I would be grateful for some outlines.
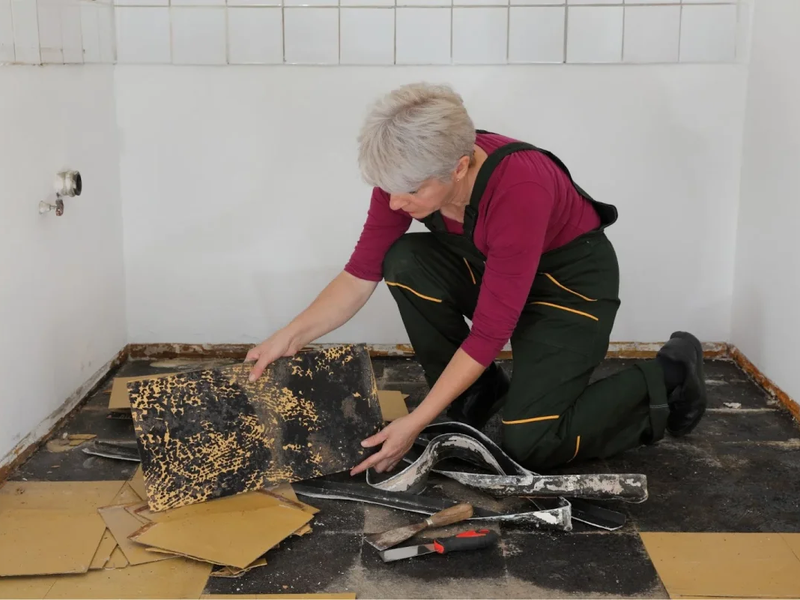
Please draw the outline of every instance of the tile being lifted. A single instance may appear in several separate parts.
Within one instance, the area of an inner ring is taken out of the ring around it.
[[[365,344],[306,350],[272,363],[257,381],[248,381],[252,365],[238,364],[127,383],[139,448],[148,502],[152,511],[156,512],[280,484],[294,482],[349,470],[375,451],[361,447],[362,440],[378,432],[384,424],[371,362]]]

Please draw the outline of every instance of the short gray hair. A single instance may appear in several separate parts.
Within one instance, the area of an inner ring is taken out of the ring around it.
[[[375,102],[366,118],[358,137],[359,149],[359,165],[362,176],[367,183],[392,194],[407,193],[416,190],[426,179],[435,178],[446,181],[462,156],[472,156],[476,136],[475,127],[463,104],[463,99],[448,86],[414,82],[397,88]]]

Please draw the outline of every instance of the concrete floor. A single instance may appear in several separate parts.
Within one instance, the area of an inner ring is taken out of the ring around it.
[[[650,498],[641,505],[608,504],[629,516],[625,528],[609,533],[577,523],[573,532],[548,532],[512,525],[497,526],[503,538],[496,548],[481,552],[429,557],[383,564],[374,548],[363,542],[363,534],[418,520],[415,515],[347,501],[304,499],[321,510],[312,523],[313,534],[291,538],[267,555],[268,565],[236,579],[209,578],[206,594],[352,592],[363,598],[444,598],[669,597],[639,536],[639,532],[800,532],[800,430],[797,423],[729,361],[708,361],[706,371],[711,410],[691,437],[677,440],[668,437],[655,446],[630,451],[611,460],[574,464],[569,472],[636,472],[647,474]],[[131,477],[138,464],[85,455],[79,447],[65,452],[51,452],[44,446],[11,476],[15,480],[111,480]],[[133,439],[132,420],[108,415],[108,394],[100,390],[56,433],[94,433],[101,439]],[[380,389],[397,389],[407,393],[410,407],[422,401],[427,389],[418,365],[410,359],[389,358],[373,360]],[[113,375],[128,376],[175,371],[175,364],[130,360]],[[458,499],[464,494],[454,481],[431,479],[432,492]],[[602,377],[627,365],[630,361],[610,360],[604,363],[594,377]],[[487,427],[490,433],[499,431],[496,420]]]

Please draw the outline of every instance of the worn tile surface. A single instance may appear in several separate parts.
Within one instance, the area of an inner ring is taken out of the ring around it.
[[[648,477],[650,498],[640,505],[604,503],[629,515],[627,526],[616,532],[604,532],[576,522],[573,533],[546,532],[521,525],[494,526],[502,535],[500,546],[473,554],[423,557],[384,565],[375,550],[362,540],[364,534],[418,521],[418,515],[348,501],[304,499],[320,509],[307,536],[290,538],[267,554],[268,565],[235,579],[210,578],[205,593],[246,594],[275,594],[327,592],[352,592],[363,598],[549,598],[594,597],[661,598],[668,596],[638,532],[800,532],[800,427],[731,362],[708,361],[706,369],[710,409],[694,434],[679,441],[668,437],[655,446],[637,449],[611,459],[571,464],[562,472],[644,472]],[[11,478],[34,480],[120,480],[129,478],[137,464],[85,455],[80,446],[54,453],[44,445]],[[132,421],[108,416],[108,394],[101,389],[56,433],[95,433],[99,439],[133,439]],[[428,389],[421,370],[413,359],[388,358],[373,360],[378,389],[396,389],[408,394],[409,409],[423,400]],[[204,363],[129,361],[113,375],[132,376],[199,369]],[[492,500],[464,490],[450,480],[432,478],[428,494],[491,504]],[[610,360],[602,364],[593,377],[604,377],[633,363],[627,360]],[[500,424],[496,417],[487,427],[487,433],[499,440]],[[347,482],[346,472],[331,478]],[[510,362],[502,366],[510,372]]]

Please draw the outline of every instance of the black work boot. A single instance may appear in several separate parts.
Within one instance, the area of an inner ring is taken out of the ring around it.
[[[678,331],[672,334],[669,341],[657,352],[657,359],[665,365],[665,372],[674,371],[666,361],[679,364],[683,370],[683,380],[667,393],[670,412],[667,422],[667,432],[676,437],[687,435],[696,427],[706,410],[707,402],[703,364],[703,350],[700,341],[690,333]]]
[[[450,404],[445,414],[448,419],[468,424],[477,429],[481,429],[491,417],[495,413],[501,408],[510,387],[510,382],[503,370],[493,362],[471,386]]]

